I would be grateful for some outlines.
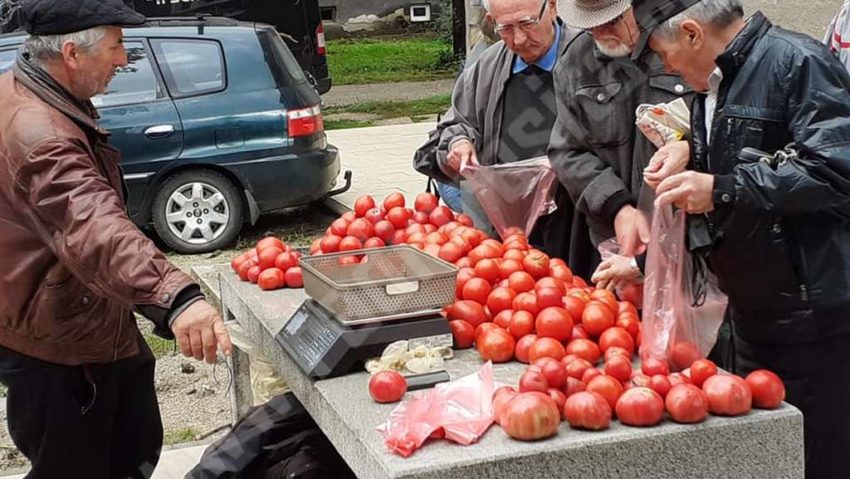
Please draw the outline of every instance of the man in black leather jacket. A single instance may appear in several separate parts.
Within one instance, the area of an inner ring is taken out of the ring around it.
[[[708,260],[730,300],[729,307],[734,332],[736,373],[743,374],[763,367],[780,374],[787,388],[787,399],[804,413],[807,478],[846,477],[845,457],[850,448],[850,261],[850,75],[822,45],[809,37],[775,27],[759,11],[745,21],[740,0],[704,0],[659,20],[649,40],[650,47],[661,55],[669,69],[679,73],[701,94],[693,107],[692,171],[669,177],[658,186],[659,203],[673,204],[702,219],[708,233]],[[747,155],[746,147],[762,150],[765,155]],[[795,152],[781,153],[788,146]]]

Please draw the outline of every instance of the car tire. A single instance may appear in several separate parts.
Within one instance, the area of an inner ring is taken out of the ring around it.
[[[218,172],[207,170],[187,170],[167,178],[158,188],[152,206],[152,217],[155,230],[163,242],[177,252],[188,254],[206,253],[222,248],[232,243],[237,237],[242,227],[244,216],[244,199],[234,183]]]

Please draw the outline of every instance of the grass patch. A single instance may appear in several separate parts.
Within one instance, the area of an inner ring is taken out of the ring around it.
[[[157,360],[174,352],[175,342],[171,340],[167,340],[159,337],[151,333],[143,333],[143,337],[152,351]]]
[[[393,38],[389,39],[373,38],[332,40],[327,41],[327,55],[330,74],[335,85],[379,83],[384,82],[419,81],[450,78],[456,73],[457,63],[454,58],[451,44],[437,38],[416,37],[412,38]]]
[[[408,118],[415,122],[422,121],[424,116],[440,114],[446,111],[451,104],[451,95],[438,95],[424,99],[400,102],[368,102],[354,105],[339,107],[331,107],[324,110],[326,116],[325,125],[325,130],[371,126],[376,121],[397,118]],[[344,119],[334,120],[331,115],[344,113],[363,113],[377,115],[376,120],[348,120]]]
[[[166,445],[180,444],[182,443],[193,442],[198,433],[194,428],[188,428],[174,431],[169,431],[164,434],[163,443]]]

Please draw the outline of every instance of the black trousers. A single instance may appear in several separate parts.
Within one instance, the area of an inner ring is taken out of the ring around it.
[[[7,412],[9,431],[16,446],[31,462],[32,468],[27,478],[58,478],[117,479],[150,477],[159,459],[163,436],[162,426],[154,384],[154,358],[146,344],[140,340],[141,355],[108,364],[71,367],[44,362],[0,346],[0,380],[7,388]]]
[[[746,341],[738,335],[734,334],[735,372],[743,376],[756,369],[765,368],[772,370],[782,378],[786,387],[786,401],[802,411],[804,422],[806,479],[830,479],[847,477],[847,458],[850,453],[850,335],[846,333],[813,342],[798,344],[759,344]]]

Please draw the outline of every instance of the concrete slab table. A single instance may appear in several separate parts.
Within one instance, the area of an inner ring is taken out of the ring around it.
[[[240,282],[227,266],[197,268],[194,272],[210,293],[220,290],[221,307],[227,319],[237,321],[266,356],[271,359],[296,395],[358,476],[365,479],[398,478],[434,479],[471,478],[656,478],[803,478],[803,433],[801,412],[787,404],[774,411],[754,411],[744,417],[732,418],[711,417],[700,425],[678,425],[668,420],[654,428],[630,428],[614,422],[609,430],[601,432],[584,432],[570,429],[564,422],[555,438],[529,444],[512,440],[498,427],[494,426],[474,445],[464,446],[434,440],[406,459],[389,452],[375,428],[384,421],[395,406],[375,404],[368,395],[366,372],[315,382],[307,377],[273,339],[304,298],[302,290],[263,292],[254,285]],[[455,359],[447,362],[447,369],[453,379],[472,373],[482,364],[475,351],[458,351]],[[496,380],[515,385],[525,366],[516,363],[495,366]]]

